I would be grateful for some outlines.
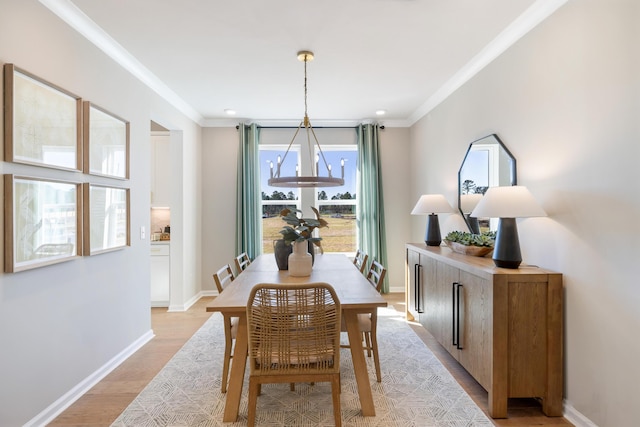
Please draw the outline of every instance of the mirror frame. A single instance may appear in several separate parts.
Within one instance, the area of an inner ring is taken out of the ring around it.
[[[491,134],[471,142],[464,157],[458,172],[458,210],[465,222],[468,228],[471,233],[479,233],[479,228],[476,221],[470,220],[470,218],[463,212],[461,199],[462,193],[462,173],[469,155],[473,150],[474,146],[482,144],[496,143],[500,149],[504,151],[504,155],[509,159],[509,177],[510,185],[517,185],[517,176],[516,159],[496,134]]]

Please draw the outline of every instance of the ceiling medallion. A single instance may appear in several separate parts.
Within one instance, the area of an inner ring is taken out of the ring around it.
[[[341,160],[341,177],[332,177],[331,165],[327,163],[321,148],[307,114],[307,62],[314,60],[313,52],[307,51],[299,51],[297,55],[298,60],[304,62],[304,104],[305,110],[304,117],[293,136],[282,159],[278,156],[277,163],[275,172],[273,163],[270,164],[270,178],[268,181],[268,186],[281,187],[331,187],[344,185],[344,160]],[[281,176],[280,173],[282,164],[285,160],[299,132],[303,128],[306,130],[309,153],[312,153],[311,136],[319,150],[316,156],[315,168],[309,176],[300,175],[298,165],[296,165],[296,176]],[[320,176],[319,171],[319,162],[321,158],[327,171],[327,176]]]

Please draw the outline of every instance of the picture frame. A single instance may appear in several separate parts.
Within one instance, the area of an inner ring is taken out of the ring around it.
[[[6,174],[4,175],[5,231],[5,262],[4,269],[6,273],[13,273],[71,260],[79,256],[81,252],[82,238],[81,220],[82,196],[80,183]]]
[[[5,161],[35,165],[66,170],[78,171],[82,170],[82,101],[80,97],[11,64],[4,64],[4,111]]]
[[[124,180],[129,179],[129,151],[130,129],[129,122],[88,101],[83,101],[83,139],[84,143],[83,158],[83,169],[85,173]]]
[[[83,217],[84,230],[83,255],[89,256],[125,248],[131,244],[130,239],[130,192],[129,188],[123,188],[83,183],[83,200],[84,204]]]

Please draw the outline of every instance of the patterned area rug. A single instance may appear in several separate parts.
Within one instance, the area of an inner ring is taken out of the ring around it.
[[[451,427],[474,426],[493,426],[490,421],[394,309],[379,309],[378,336],[382,375],[382,383],[376,382],[372,357],[367,359],[376,412],[376,417],[363,417],[360,413],[358,394],[349,349],[341,349],[341,412],[344,426],[416,427],[443,426]],[[234,423],[222,423],[225,396],[220,390],[224,343],[222,316],[215,312],[206,322],[113,423],[111,427],[140,426],[220,426],[233,427],[246,425],[247,408],[248,368],[246,374],[238,421]],[[296,384],[295,391],[290,391],[288,384],[262,386],[262,394],[258,397],[257,426],[333,426],[330,384],[317,382],[313,387],[309,384]]]

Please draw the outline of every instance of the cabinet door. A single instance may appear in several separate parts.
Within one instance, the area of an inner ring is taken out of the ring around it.
[[[462,286],[463,304],[463,318],[460,325],[461,335],[460,339],[462,350],[459,351],[458,360],[465,368],[485,389],[489,390],[491,383],[491,356],[492,336],[491,332],[492,322],[492,290],[491,283],[487,280],[461,270],[459,282]]]
[[[420,258],[419,253],[411,250],[407,250],[407,257],[408,279],[407,287],[406,291],[408,296],[407,301],[407,310],[414,318],[414,320],[419,321],[421,312],[423,311],[423,302],[421,293],[422,289]]]
[[[455,285],[459,282],[460,272],[457,268],[437,261],[437,290],[439,306],[439,326],[438,339],[441,345],[451,353],[454,357],[458,358],[458,349],[454,342],[454,323],[460,319],[455,319],[456,313],[454,310],[455,297],[454,299]]]
[[[170,299],[170,259],[169,255],[151,255],[151,285],[150,289],[151,307],[168,307]],[[161,244],[157,246],[152,246],[152,253],[155,251],[160,254],[164,253],[164,251],[168,251],[168,247],[164,248]]]
[[[438,262],[432,258],[421,256],[420,260],[421,266],[424,311],[420,317],[420,323],[440,342],[442,333],[441,328],[442,306],[437,273],[437,266]]]

